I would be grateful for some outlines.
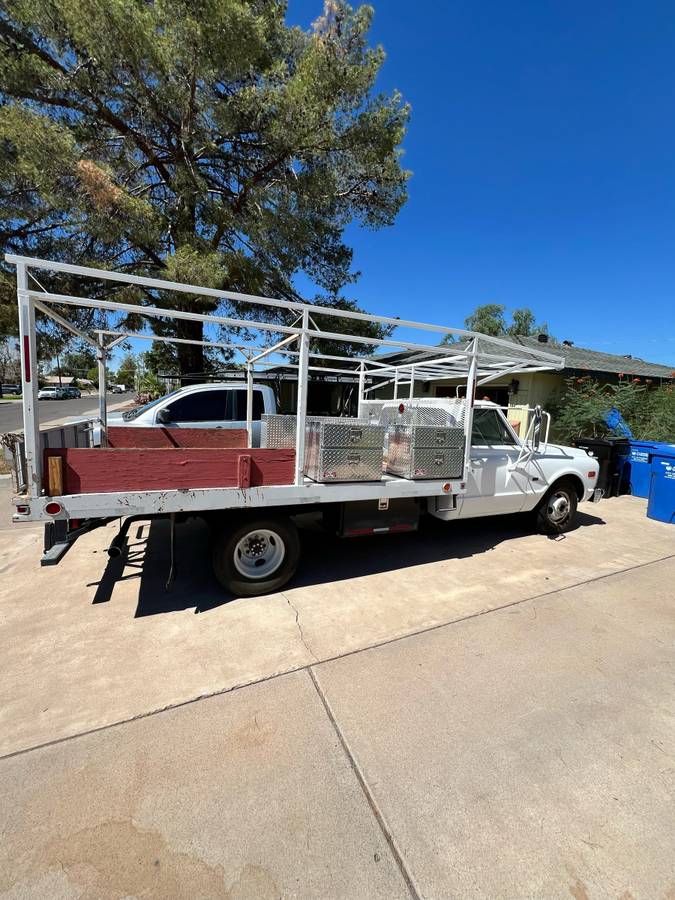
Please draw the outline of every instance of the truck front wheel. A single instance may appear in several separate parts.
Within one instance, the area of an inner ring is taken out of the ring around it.
[[[299,559],[300,547],[297,529],[289,517],[250,517],[233,527],[225,527],[215,535],[213,553],[213,568],[217,579],[225,590],[239,596],[250,597],[269,593],[282,587],[295,573]]]
[[[555,535],[569,531],[574,527],[577,512],[578,498],[574,483],[568,479],[561,479],[552,486],[546,494],[536,510],[537,529],[542,533]]]

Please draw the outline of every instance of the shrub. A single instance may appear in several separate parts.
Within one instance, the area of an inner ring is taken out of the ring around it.
[[[645,440],[675,441],[675,390],[672,384],[654,386],[650,381],[636,378],[621,378],[617,384],[605,384],[587,376],[567,379],[561,397],[550,409],[552,416],[552,432],[556,440],[569,443],[576,437],[602,437],[613,433],[605,423],[604,416],[611,407],[616,407],[630,428],[635,438]]]

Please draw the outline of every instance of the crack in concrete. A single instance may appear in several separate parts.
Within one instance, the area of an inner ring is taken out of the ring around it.
[[[305,648],[315,662],[319,661],[316,655],[306,641],[301,623],[300,624],[299,612],[285,593],[280,592],[280,595],[284,598],[294,615],[297,628],[299,633],[300,639]]]
[[[313,657],[315,662],[280,669],[261,677],[236,683],[224,688],[219,688],[179,701],[171,701],[165,705],[118,720],[61,736],[53,739],[0,754],[0,763],[4,760],[132,723],[209,699],[226,695],[250,686],[266,683],[274,679],[309,669],[313,665],[320,665],[407,640],[470,620],[499,612],[557,594],[562,594],[588,584],[623,575],[630,572],[675,559],[675,553],[661,557],[558,588],[488,609],[415,630],[411,632],[321,659],[317,657],[305,642],[297,611],[284,594],[284,598],[296,616],[296,622],[304,645]]]

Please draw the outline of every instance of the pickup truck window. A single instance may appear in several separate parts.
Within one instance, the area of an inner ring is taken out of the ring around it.
[[[225,415],[227,399],[231,392],[226,390],[209,390],[182,396],[168,406],[172,422],[205,422],[209,421],[220,422],[229,418]]]
[[[472,445],[489,445],[493,444],[502,445],[506,444],[513,445],[517,442],[495,409],[475,409],[473,417],[472,438]]]
[[[226,403],[226,414],[225,418],[232,421],[246,421],[246,390],[234,390],[228,393],[230,394]],[[264,414],[264,403],[262,391],[253,389],[253,406],[252,417],[254,421],[259,421],[263,412]]]

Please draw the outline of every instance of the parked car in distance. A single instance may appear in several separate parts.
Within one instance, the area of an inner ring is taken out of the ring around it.
[[[110,386],[110,392],[116,394],[121,394],[126,393],[126,386],[121,384],[114,384]]]
[[[21,395],[21,386],[13,384],[2,384],[2,395]]]
[[[67,399],[68,396],[66,392],[65,388],[57,386],[48,386],[40,389],[38,393],[38,400],[58,400]]]
[[[236,382],[203,384],[187,386],[132,410],[108,413],[108,426],[139,427],[174,427],[246,429],[246,386]],[[260,446],[260,414],[277,412],[274,391],[269,386],[253,385],[253,446]]]
[[[63,388],[63,390],[66,394],[67,399],[81,399],[81,391],[76,387],[71,385]]]

